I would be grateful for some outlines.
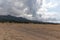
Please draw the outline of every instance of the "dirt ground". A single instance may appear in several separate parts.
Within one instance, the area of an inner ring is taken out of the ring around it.
[[[60,25],[46,24],[26,24],[12,23],[0,23],[0,40],[60,40]]]

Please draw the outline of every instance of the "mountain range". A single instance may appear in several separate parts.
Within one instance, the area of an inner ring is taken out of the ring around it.
[[[9,15],[0,15],[0,22],[10,22],[21,23],[29,23],[40,24],[56,24],[58,23],[53,23],[40,21],[33,20],[29,20],[25,18],[21,17],[17,17]]]

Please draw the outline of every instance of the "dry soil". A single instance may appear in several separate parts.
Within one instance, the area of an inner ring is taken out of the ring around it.
[[[27,24],[13,23],[0,23],[0,40],[60,40],[60,25],[46,24]]]

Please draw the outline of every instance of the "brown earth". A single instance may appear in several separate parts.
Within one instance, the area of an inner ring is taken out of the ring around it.
[[[0,40],[60,40],[60,25],[56,25],[48,24],[25,24],[11,23],[0,23]]]

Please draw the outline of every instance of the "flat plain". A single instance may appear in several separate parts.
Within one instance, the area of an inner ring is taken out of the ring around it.
[[[48,24],[28,24],[14,23],[0,23],[0,40],[60,40],[60,25]]]

